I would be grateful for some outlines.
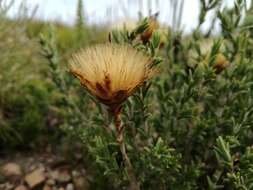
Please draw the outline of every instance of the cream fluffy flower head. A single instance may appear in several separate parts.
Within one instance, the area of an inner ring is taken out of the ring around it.
[[[74,54],[70,62],[70,69],[71,73],[77,77],[82,85],[93,95],[97,97],[101,102],[107,105],[112,108],[118,106],[132,94],[137,88],[143,84],[143,82],[149,79],[157,73],[157,69],[156,69],[151,66],[152,62],[151,58],[138,51],[131,47],[126,45],[111,44],[102,44],[93,46],[82,50],[78,53]]]

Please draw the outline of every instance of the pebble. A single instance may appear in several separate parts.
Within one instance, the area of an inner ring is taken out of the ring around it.
[[[3,175],[7,177],[14,176],[18,176],[22,175],[21,167],[17,164],[15,163],[8,163],[6,164],[2,167],[2,169]]]
[[[14,185],[8,182],[4,185],[4,190],[12,190],[14,187]]]
[[[66,183],[70,181],[71,179],[71,177],[68,171],[66,170],[62,170],[64,171],[60,171],[58,174],[57,182],[58,181],[61,183]]]
[[[48,179],[46,182],[46,184],[50,186],[54,186],[56,183],[54,179]]]
[[[43,190],[52,190],[52,188],[50,186],[46,185],[43,187]]]
[[[28,190],[28,188],[27,187],[23,185],[21,185],[17,186],[14,190]]]
[[[71,183],[66,186],[66,190],[74,190],[74,185]]]
[[[31,189],[44,182],[46,178],[44,170],[45,172],[45,169],[43,168],[39,168],[30,173],[25,176],[25,180]]]
[[[76,190],[86,190],[90,189],[90,186],[88,180],[84,177],[79,177],[74,179],[74,183]]]

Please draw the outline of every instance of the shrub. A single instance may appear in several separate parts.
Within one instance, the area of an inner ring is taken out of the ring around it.
[[[234,8],[219,11],[219,1],[201,1],[202,7],[198,26],[192,36],[184,37],[181,33],[170,31],[165,50],[159,50],[160,35],[155,31],[151,38],[142,43],[139,37],[149,26],[148,20],[144,20],[134,31],[127,31],[113,32],[109,38],[113,43],[129,44],[138,49],[145,52],[151,56],[156,64],[161,62],[160,56],[165,54],[162,72],[152,83],[144,85],[133,97],[128,100],[123,111],[123,121],[125,128],[125,141],[128,155],[133,165],[134,170],[142,189],[252,189],[252,166],[251,162],[252,156],[252,122],[253,117],[252,106],[252,60],[250,30],[240,26],[243,19],[242,14],[244,10],[244,1],[236,1]],[[122,156],[115,140],[115,130],[111,123],[110,117],[106,116],[106,109],[98,104],[98,109],[94,108],[90,111],[81,111],[84,105],[74,104],[71,115],[78,121],[73,129],[72,124],[66,125],[65,129],[80,138],[89,153],[93,171],[96,178],[93,184],[95,188],[120,189],[128,186],[128,178]],[[207,39],[211,30],[204,34],[199,30],[205,19],[206,13],[213,9],[217,9],[216,13],[221,24],[221,35]],[[66,93],[67,108],[74,99],[83,98],[72,94]],[[68,88],[77,88],[75,82],[70,82]],[[80,112],[89,117],[76,117]],[[63,76],[61,84],[66,84]],[[202,46],[207,41],[209,42],[208,46]],[[96,115],[98,110],[101,115]]]

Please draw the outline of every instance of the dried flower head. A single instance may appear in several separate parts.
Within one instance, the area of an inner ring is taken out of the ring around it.
[[[159,28],[159,24],[157,20],[157,15],[153,15],[155,16],[151,16],[148,21],[148,26],[146,30],[141,34],[141,39],[144,44],[145,44],[149,41],[151,37],[154,32],[155,31]]]
[[[73,55],[73,58],[71,59],[70,68],[71,73],[75,75],[80,81],[80,82],[87,90],[104,104],[108,106],[113,111],[119,107],[139,86],[143,84],[143,82],[151,78],[158,70],[151,67],[152,60],[149,57],[138,51],[129,46],[126,46],[114,44],[100,44],[80,51],[79,53]]]
[[[214,63],[213,67],[215,69],[215,73],[218,74],[222,72],[229,64],[229,62],[225,56],[221,53],[217,54],[215,61],[215,65]]]

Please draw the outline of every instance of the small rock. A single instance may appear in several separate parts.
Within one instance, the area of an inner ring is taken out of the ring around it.
[[[28,190],[28,188],[27,187],[23,185],[20,185],[16,187],[15,190]]]
[[[43,190],[52,190],[52,188],[50,186],[46,185],[43,187]]]
[[[72,173],[73,178],[79,177],[81,175],[80,172],[79,172],[75,170],[73,170]]]
[[[37,169],[39,169],[45,171],[45,168],[43,164],[41,163],[37,163],[35,164],[34,164],[29,167],[29,171],[33,171]]]
[[[90,189],[90,185],[88,181],[85,177],[77,177],[79,178],[75,178],[74,181],[74,185],[76,190],[88,190]]]
[[[51,158],[47,158],[47,160],[46,160],[49,165],[53,164],[54,163],[54,159],[50,157]]]
[[[21,168],[18,164],[14,163],[8,163],[6,164],[2,167],[3,175],[7,177],[14,176],[20,176],[22,175]]]
[[[39,168],[30,173],[25,176],[25,180],[29,186],[30,188],[34,188],[35,186],[39,185],[45,181],[46,177],[45,178],[44,168]]]
[[[46,184],[50,186],[54,186],[56,183],[54,179],[48,179],[46,182]]]
[[[12,190],[14,187],[14,185],[8,182],[6,184],[5,182],[4,189],[5,190]]]
[[[38,165],[38,169],[39,168],[45,172],[46,170],[46,169],[43,163],[39,163]]]
[[[66,190],[74,190],[74,185],[71,183],[66,186]]]
[[[58,174],[59,175],[57,170],[53,171],[52,170],[49,174],[49,177],[55,180],[59,179],[58,178]]]
[[[71,177],[68,171],[69,170],[65,170],[58,172],[57,182],[58,181],[61,183],[66,183],[70,181],[71,179]]]

